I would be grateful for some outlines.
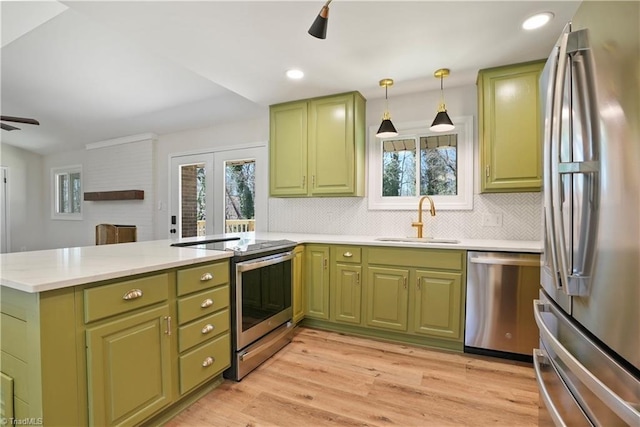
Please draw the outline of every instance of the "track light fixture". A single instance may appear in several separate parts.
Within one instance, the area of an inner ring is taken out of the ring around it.
[[[387,93],[388,87],[393,85],[393,80],[388,78],[386,79],[380,80],[379,85],[385,87],[385,112],[384,112],[381,124],[377,132],[376,136],[380,138],[393,137],[398,135],[398,133],[390,119],[390,115],[388,109],[388,95]]]
[[[439,69],[434,72],[434,75],[436,78],[440,78],[441,100],[439,105],[437,114],[430,128],[431,131],[436,132],[443,132],[453,130],[455,127],[453,123],[449,117],[446,109],[444,100],[443,83],[443,78],[448,76],[450,73],[450,69]]]
[[[321,39],[325,39],[327,30],[329,10],[329,5],[332,0],[328,0],[322,8],[318,15],[315,19],[308,31],[309,34],[317,38]]]

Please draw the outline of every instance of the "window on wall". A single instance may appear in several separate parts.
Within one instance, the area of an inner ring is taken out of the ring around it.
[[[410,210],[416,209],[419,196],[430,195],[439,209],[454,210],[472,209],[473,171],[472,117],[463,117],[454,119],[456,127],[453,131],[445,133],[436,133],[429,131],[427,123],[397,123],[398,135],[391,138],[380,139],[375,136],[375,129],[371,127],[369,158],[369,209]]]
[[[52,169],[52,182],[53,186],[52,197],[52,218],[57,219],[82,219],[82,170],[81,166],[64,167]]]

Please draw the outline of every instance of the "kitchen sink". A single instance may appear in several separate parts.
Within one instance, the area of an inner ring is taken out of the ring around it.
[[[460,242],[459,240],[451,239],[433,238],[429,237],[424,238],[412,237],[380,237],[375,239],[376,241],[399,242],[421,243],[428,244],[459,244]]]

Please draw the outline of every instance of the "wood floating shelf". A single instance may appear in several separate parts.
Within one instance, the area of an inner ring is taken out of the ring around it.
[[[121,191],[111,191],[89,192],[84,192],[84,201],[102,201],[125,200],[144,200],[144,190],[123,190]]]

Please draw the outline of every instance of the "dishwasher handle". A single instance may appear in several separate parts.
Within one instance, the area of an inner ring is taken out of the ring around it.
[[[487,257],[469,257],[469,263],[511,266],[536,267],[541,267],[543,264],[540,259],[522,258],[509,258]]]

